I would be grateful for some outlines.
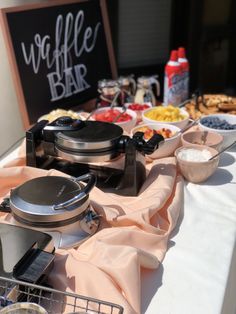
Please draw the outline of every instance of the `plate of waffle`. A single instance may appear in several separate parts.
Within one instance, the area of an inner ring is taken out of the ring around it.
[[[56,110],[53,110],[47,114],[44,115],[39,118],[38,121],[44,120],[48,120],[49,122],[49,123],[63,116],[68,116],[74,119],[76,119],[85,120],[89,114],[90,113],[82,112],[76,112],[72,110],[58,109],[54,109]]]
[[[200,98],[196,101],[194,98],[187,103],[185,104],[185,108],[188,113],[189,113],[190,117],[190,118],[195,120],[201,118],[199,117],[211,114],[224,113],[235,114],[236,116],[236,97],[232,97],[222,94],[205,94]]]

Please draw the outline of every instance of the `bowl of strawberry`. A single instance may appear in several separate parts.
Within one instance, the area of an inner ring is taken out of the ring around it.
[[[152,104],[149,102],[145,103],[126,103],[125,106],[127,108],[135,112],[136,112],[137,116],[137,119],[139,123],[142,119],[142,112],[152,107]]]
[[[122,127],[124,131],[128,133],[130,132],[132,128],[136,125],[137,119],[137,114],[133,111],[129,109],[124,109],[120,107],[116,107],[112,108],[108,107],[104,107],[97,109],[92,116],[92,120],[93,119],[97,121],[101,121],[105,122],[114,123]]]

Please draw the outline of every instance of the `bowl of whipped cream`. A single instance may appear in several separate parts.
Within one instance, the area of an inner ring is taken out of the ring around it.
[[[175,155],[177,162],[178,168],[180,172],[187,181],[194,183],[200,183],[206,181],[209,177],[213,175],[217,168],[219,163],[219,156],[212,158],[213,156],[217,155],[218,151],[214,148],[204,145],[195,145],[191,146],[181,146],[175,150]]]

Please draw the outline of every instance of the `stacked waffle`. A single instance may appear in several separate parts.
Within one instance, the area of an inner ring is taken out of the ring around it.
[[[222,94],[206,94],[197,102],[194,100],[192,100],[184,106],[187,111],[192,119],[197,119],[204,115],[212,114],[217,113],[223,113],[236,114],[236,98],[230,97],[226,95]]]

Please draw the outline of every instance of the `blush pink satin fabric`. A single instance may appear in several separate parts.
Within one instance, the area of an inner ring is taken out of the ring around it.
[[[101,225],[98,232],[78,247],[66,250],[57,249],[54,267],[50,275],[50,281],[54,288],[59,290],[68,291],[122,305],[125,314],[141,313],[141,289],[142,285],[141,274],[145,269],[152,270],[157,269],[165,255],[170,234],[176,224],[181,209],[183,205],[183,182],[182,177],[178,175],[175,158],[170,157],[156,161],[147,165],[148,177],[137,197],[124,197],[109,193],[105,193],[95,187],[90,193],[90,200],[96,211],[103,216]],[[65,175],[57,171],[53,170],[48,171],[24,166],[24,154],[22,150],[21,156],[0,170],[0,199],[9,194],[9,190],[32,178],[47,175]],[[1,214],[1,221],[7,220],[6,214]]]

